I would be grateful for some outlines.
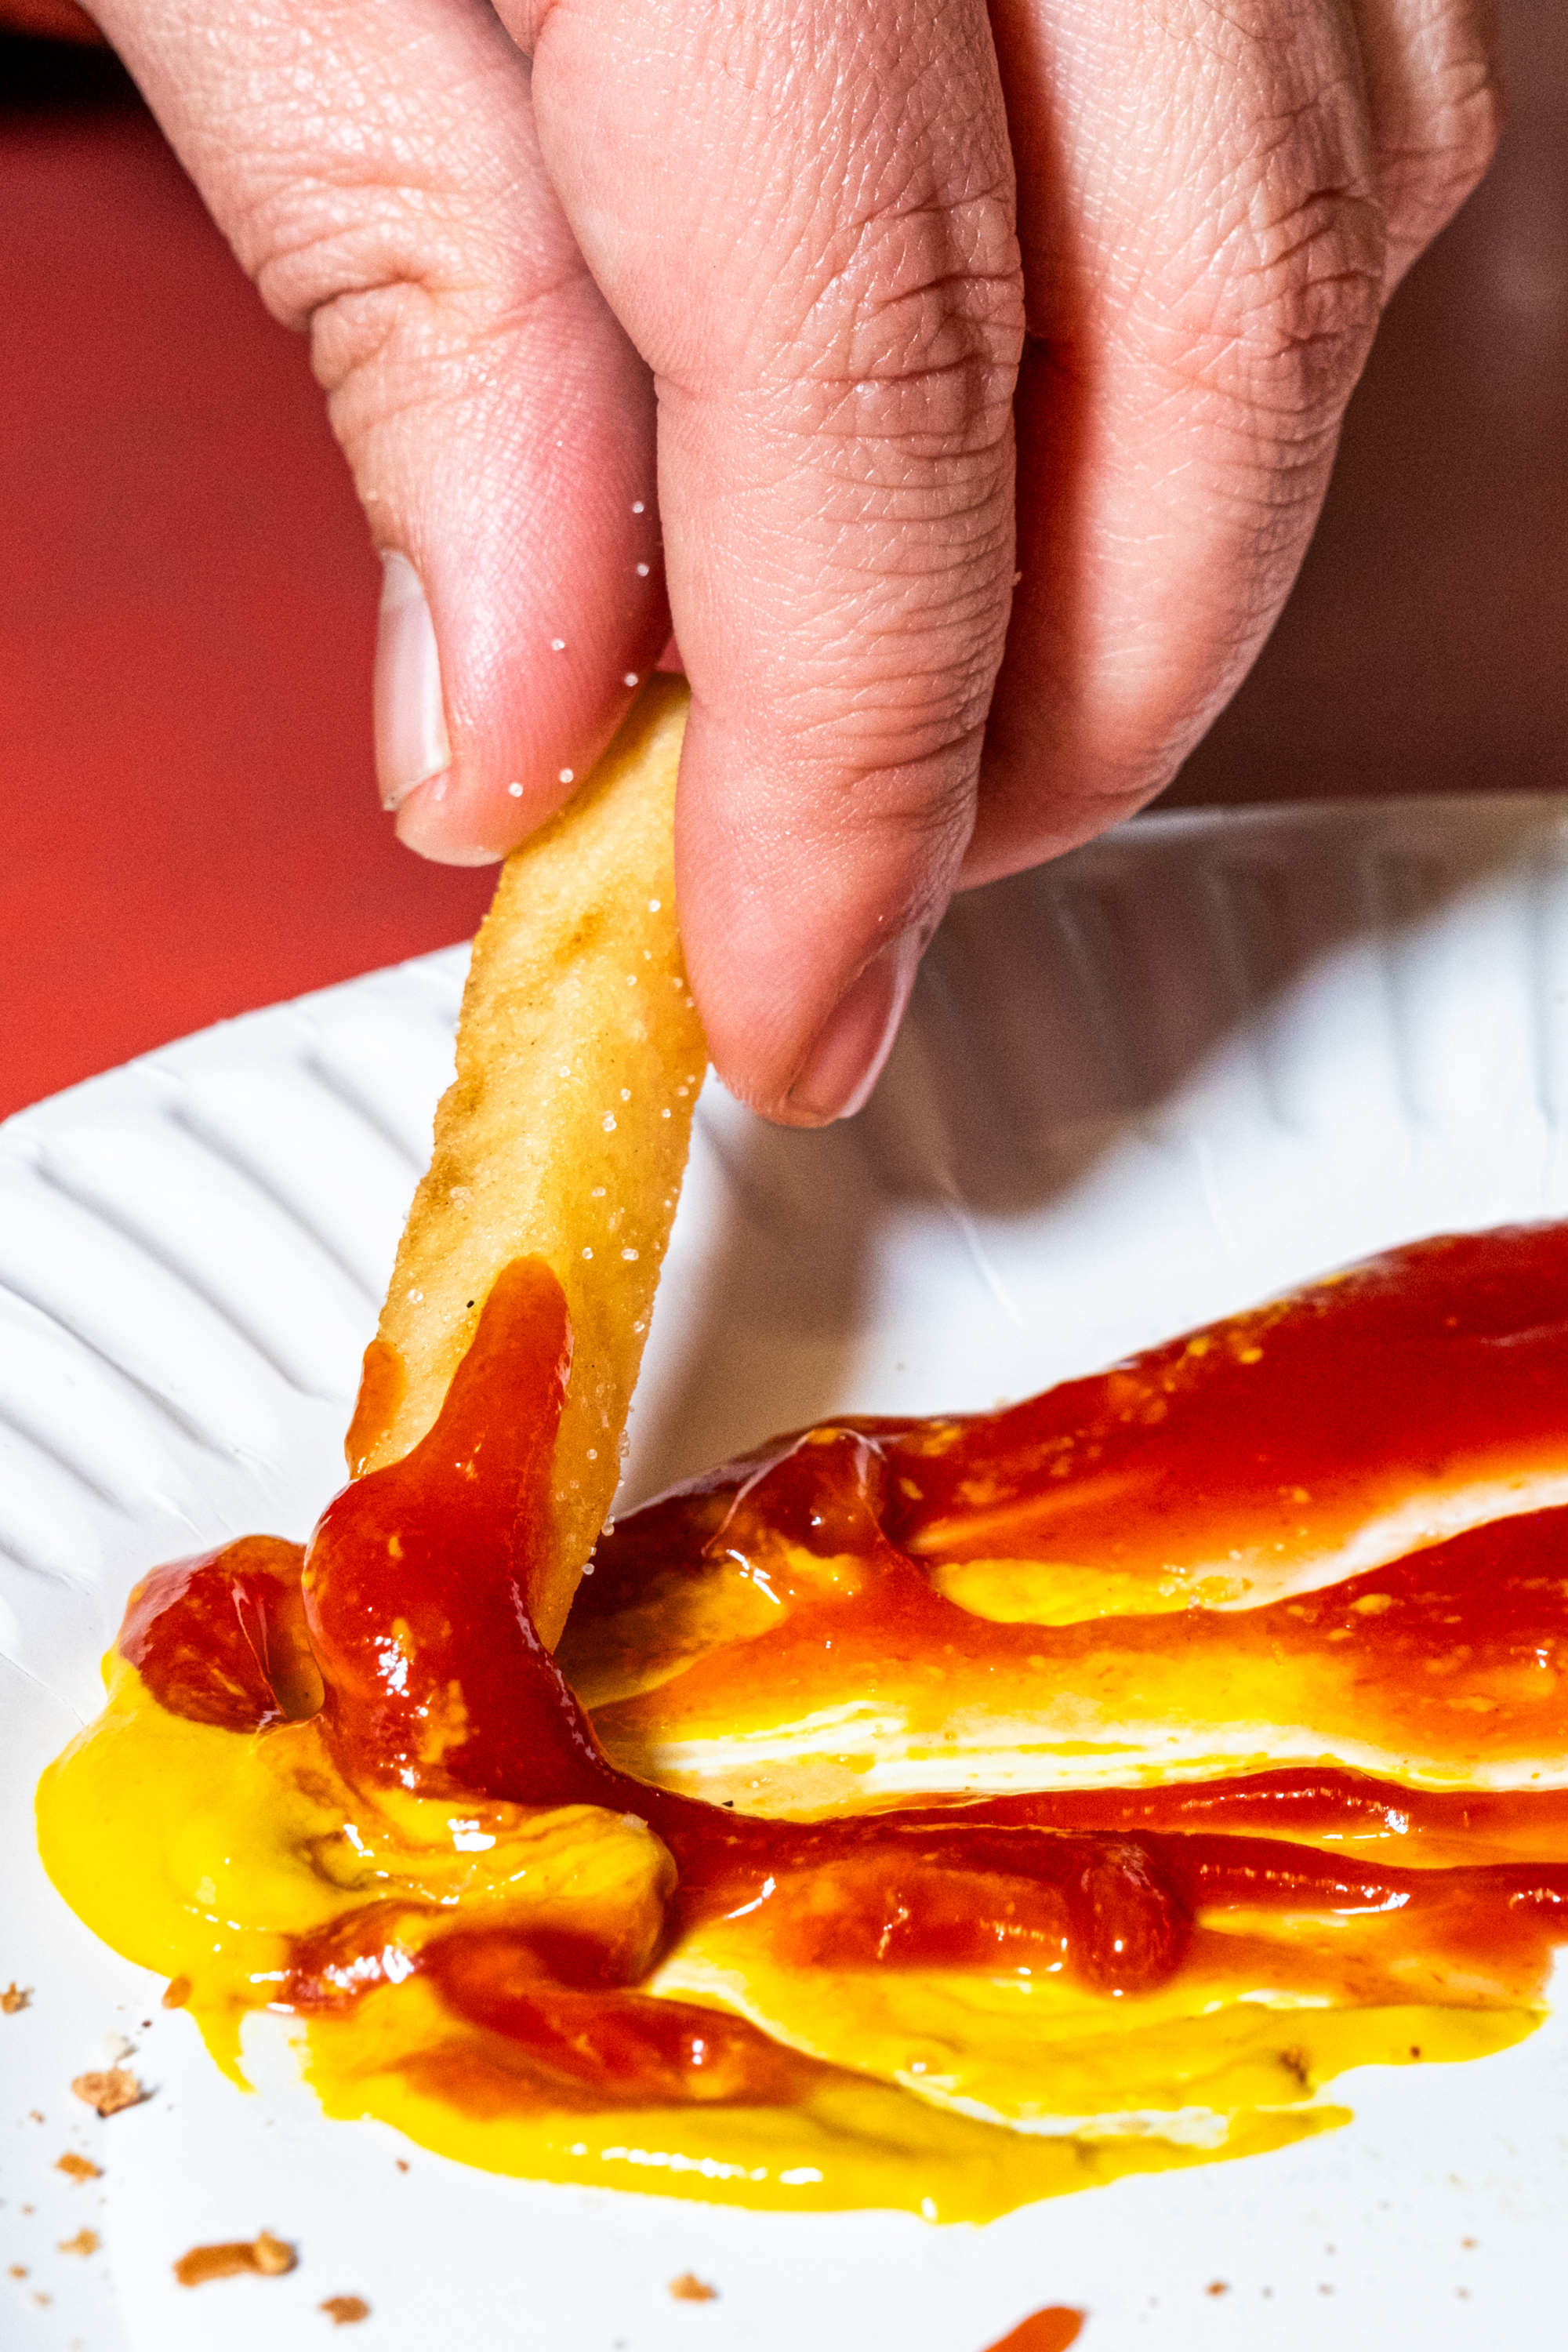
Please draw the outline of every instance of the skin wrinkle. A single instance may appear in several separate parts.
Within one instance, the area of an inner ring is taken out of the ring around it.
[[[516,835],[554,804],[560,768],[583,772],[661,640],[660,537],[696,699],[683,775],[679,879],[690,968],[721,1066],[746,1097],[771,1108],[841,983],[906,920],[938,912],[971,830],[980,728],[1005,638],[967,878],[1012,869],[1091,831],[1155,791],[1246,670],[1300,560],[1380,299],[1484,166],[1496,126],[1495,84],[1479,0],[501,0],[536,71],[482,0],[258,0],[218,21],[214,0],[101,0],[102,16],[274,310],[311,329],[312,356],[384,543],[410,553],[431,594],[456,761],[440,813],[405,803],[399,829],[436,850]],[[1015,404],[1024,525],[1014,551]]]
[[[396,365],[416,357],[423,363],[449,359],[465,365],[468,383],[487,354],[521,338],[554,306],[592,288],[585,269],[564,263],[555,275],[514,294],[498,312],[489,293],[480,294],[474,307],[489,314],[470,324],[465,318],[458,332],[439,330],[451,297],[434,295],[424,280],[405,277],[354,285],[319,302],[310,315],[317,379],[331,394],[351,377],[382,362]],[[423,337],[410,331],[407,312],[417,305],[433,331]],[[399,403],[381,414],[396,415]]]
[[[1144,216],[1161,235],[1148,234],[1136,247],[1136,264],[1144,278],[1159,280],[1156,302],[1133,303],[1121,310],[1120,344],[1110,362],[1115,373],[1129,380],[1125,395],[1105,396],[1103,371],[1099,377],[1100,396],[1114,444],[1116,415],[1147,413],[1151,394],[1131,388],[1152,357],[1157,362],[1155,380],[1166,378],[1165,406],[1179,411],[1184,398],[1211,412],[1198,427],[1211,449],[1201,471],[1209,488],[1207,525],[1222,522],[1233,545],[1247,550],[1246,564],[1215,568],[1226,587],[1209,640],[1215,648],[1229,641],[1239,670],[1256,642],[1248,626],[1254,615],[1265,625],[1281,593],[1273,550],[1296,556],[1321,494],[1338,418],[1337,404],[1359,363],[1357,320],[1322,315],[1325,301],[1344,305],[1347,296],[1346,274],[1325,269],[1319,254],[1337,255],[1331,239],[1292,255],[1286,271],[1254,282],[1226,285],[1218,268],[1194,295],[1177,279],[1176,325],[1189,340],[1170,332],[1172,284],[1173,223],[1168,215],[1144,205]],[[1272,118],[1255,128],[1250,150],[1245,142],[1230,159],[1231,185],[1250,197],[1251,229],[1290,219],[1289,208],[1279,205],[1279,156],[1294,164],[1299,149],[1300,110],[1277,105]],[[1136,804],[1127,794],[1139,767],[1168,772],[1195,736],[1205,712],[1201,705],[1173,714],[1174,723],[1161,732],[1147,729],[1128,748],[1118,747],[1102,730],[1094,755],[1114,782],[1110,800],[1120,806]],[[1194,221],[1189,203],[1187,236],[1198,252],[1225,245],[1223,212],[1216,228],[1213,206],[1215,187],[1224,202],[1225,180],[1205,182],[1201,173],[1187,184],[1198,193],[1198,216]],[[1055,316],[1033,314],[1030,325],[1049,324],[1058,368],[1080,383],[1095,381],[1095,361],[1085,362],[1079,333],[1061,330],[1059,308]],[[1124,538],[1103,509],[1094,527],[1114,574],[1118,540]],[[1030,861],[1026,856],[984,854],[975,863],[974,878]],[[1290,286],[1291,276],[1314,276],[1321,287],[1325,275],[1339,276],[1339,286],[1328,296]],[[1316,366],[1321,377],[1342,364],[1346,382],[1330,385],[1327,401],[1316,395],[1310,371]],[[1211,307],[1207,347],[1200,334],[1194,348],[1193,328],[1202,322],[1196,303],[1205,296]],[[1226,490],[1216,519],[1213,493],[1215,473],[1235,481],[1239,496]],[[1106,795],[1094,790],[1074,795],[1080,805],[1103,804]],[[1349,273],[1349,307],[1353,314],[1360,300],[1356,272]],[[1069,635],[1058,640],[1057,661],[1076,656]],[[1103,205],[1079,204],[1079,217],[1103,219]],[[1153,610],[1143,639],[1161,638],[1161,617]],[[1282,274],[1288,289],[1283,319],[1269,299],[1279,296]],[[1273,181],[1258,174],[1258,157],[1272,154]],[[1269,468],[1280,464],[1290,478],[1285,491]],[[1307,186],[1310,200],[1328,183],[1321,174]],[[1104,477],[1108,489],[1121,467],[1112,459]],[[1229,685],[1221,669],[1214,707]],[[1133,535],[1146,547],[1151,537],[1147,524]],[[1290,238],[1275,235],[1276,254]],[[1146,141],[1139,152],[1163,152]],[[1308,204],[1307,226],[1320,227]],[[1326,324],[1334,330],[1328,342],[1321,341]],[[1287,428],[1291,440],[1286,448],[1278,447]],[[1266,446],[1270,465],[1258,463]],[[1242,334],[1236,334],[1237,310],[1241,314]],[[1176,474],[1167,467],[1167,478],[1174,487]],[[1053,825],[1053,848],[1062,833]],[[1258,412],[1280,411],[1272,420]]]

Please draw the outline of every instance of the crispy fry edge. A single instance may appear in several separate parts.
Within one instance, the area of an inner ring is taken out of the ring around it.
[[[518,1256],[542,1256],[562,1284],[573,1322],[574,1358],[553,1460],[554,1542],[535,1587],[540,1633],[552,1646],[612,1503],[621,1467],[624,1429],[683,1175],[707,1050],[681,958],[674,895],[672,806],[689,698],[683,681],[653,678],[613,743],[566,808],[504,863],[492,906],[477,937],[458,1031],[456,1079],[437,1108],[432,1161],[412,1203],[347,1445],[354,1475],[399,1459],[430,1429],[496,1275]]]

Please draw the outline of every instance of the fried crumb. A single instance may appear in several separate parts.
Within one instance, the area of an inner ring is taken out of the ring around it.
[[[19,2264],[9,2265],[8,2275],[14,2279],[20,2280],[25,2279],[28,2274],[27,2266]]]
[[[46,2119],[43,2114],[36,2108],[29,2111],[29,2119],[37,2124],[43,2124]]]
[[[698,2303],[717,2299],[718,2290],[699,2279],[693,2273],[687,2271],[670,2282],[668,2291],[672,2297],[685,2301]]]
[[[1230,2291],[1227,2282],[1216,2280],[1208,2284],[1205,2291],[1209,2297],[1221,2297]]]
[[[57,2250],[61,2253],[88,2257],[98,2252],[100,2242],[97,2233],[89,2228],[83,2227],[73,2238],[59,2242]]]
[[[171,2011],[183,2008],[188,2002],[192,1989],[191,1979],[185,1975],[176,1975],[169,1983],[161,1998],[161,2007]]]
[[[361,2322],[370,2315],[370,2305],[359,2295],[334,2295],[322,2301],[317,2308],[329,2316],[335,2326]]]
[[[298,2258],[294,2247],[264,2230],[251,2242],[228,2242],[194,2247],[172,2265],[178,2284],[190,2288],[217,2279],[241,2274],[280,2275],[295,2269]]]
[[[74,2152],[68,2152],[56,2161],[55,2168],[74,2182],[79,2183],[102,2177],[102,2168],[88,2158]]]
[[[104,2118],[142,2103],[149,2095],[135,2076],[123,2067],[115,2066],[105,2070],[89,2071],[73,2079],[70,2086],[74,2095],[94,2109]]]
[[[13,1979],[8,1987],[0,1990],[0,2013],[7,2016],[18,2013],[30,2006],[33,1997],[33,1987],[22,1988]]]
[[[1304,2091],[1312,2088],[1308,2054],[1301,2045],[1293,2045],[1279,2052],[1279,2061],[1283,2069],[1289,2073]]]
[[[410,2170],[408,2160],[400,2158],[395,2160],[397,2169],[405,2174]]]

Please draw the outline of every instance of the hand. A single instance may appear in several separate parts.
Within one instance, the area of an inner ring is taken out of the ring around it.
[[[1026,866],[1100,831],[1160,790],[1240,680],[1280,607],[1317,518],[1347,399],[1392,287],[1482,174],[1497,136],[1496,63],[1482,0],[103,0],[97,11],[271,310],[303,329],[388,572],[378,680],[378,760],[403,839],[431,857],[479,863],[503,853],[560,803],[611,736],[674,623],[694,695],[678,814],[678,871],[687,955],[720,1075],[768,1115],[809,1125],[858,1105],[892,1037],[922,949],[953,887]]]

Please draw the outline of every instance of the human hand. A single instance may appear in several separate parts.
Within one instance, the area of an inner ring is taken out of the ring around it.
[[[384,792],[411,847],[459,863],[499,856],[558,804],[612,734],[674,621],[694,695],[677,821],[686,953],[721,1076],[769,1115],[810,1124],[863,1099],[951,888],[1029,865],[1097,832],[1158,792],[1241,678],[1284,599],[1317,516],[1344,406],[1393,285],[1485,170],[1496,134],[1495,67],[1482,0],[99,0],[96,9],[272,310],[302,328],[388,570],[377,726]]]

